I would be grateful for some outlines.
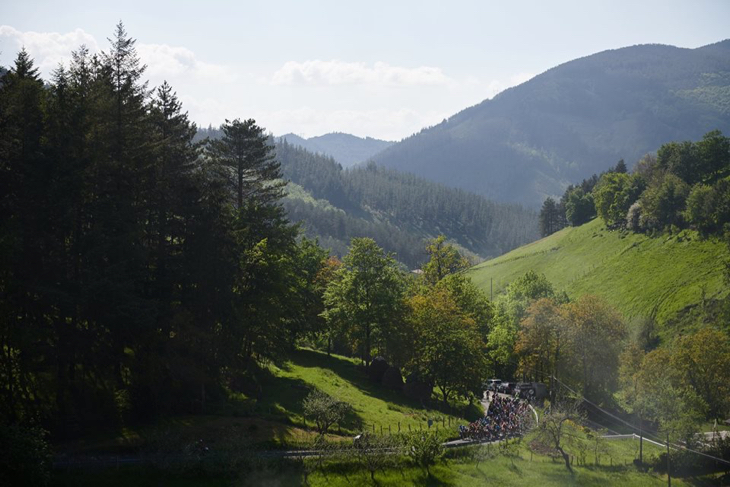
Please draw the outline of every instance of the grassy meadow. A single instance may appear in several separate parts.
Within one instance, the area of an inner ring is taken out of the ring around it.
[[[480,264],[469,270],[469,275],[482,290],[489,294],[491,283],[495,296],[502,291],[514,280],[531,270],[544,274],[557,290],[565,290],[571,298],[586,294],[595,294],[603,297],[627,318],[654,317],[660,324],[682,312],[697,308],[703,301],[725,297],[728,292],[723,283],[722,264],[729,256],[725,245],[720,241],[701,239],[696,232],[684,231],[676,235],[665,234],[656,237],[610,230],[598,218],[582,226],[566,228],[547,237]]]

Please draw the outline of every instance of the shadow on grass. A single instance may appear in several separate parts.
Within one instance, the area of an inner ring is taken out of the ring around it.
[[[396,406],[418,410],[424,410],[424,406],[420,402],[407,398],[401,393],[387,389],[371,380],[351,361],[345,358],[336,356],[328,356],[324,353],[311,350],[301,349],[291,353],[291,360],[299,366],[304,367],[315,367],[329,370],[358,389],[365,394]],[[471,421],[478,419],[483,413],[478,403],[474,403],[470,405],[464,405],[460,408],[445,408],[443,404],[438,401],[426,406],[426,410],[433,409],[444,413],[463,417]]]

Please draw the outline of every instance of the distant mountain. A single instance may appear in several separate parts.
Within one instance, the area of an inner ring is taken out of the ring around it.
[[[603,171],[623,157],[630,166],[645,154],[654,151],[664,142],[674,140],[696,140],[713,128],[730,133],[730,39],[701,48],[686,49],[662,45],[642,45],[607,51],[565,63],[477,105],[467,109],[388,148],[372,158],[379,164],[418,175],[434,181],[476,192],[497,201],[518,202],[537,208],[547,195],[559,196],[569,183]]]
[[[353,237],[371,237],[388,252],[394,252],[398,260],[411,268],[419,267],[427,259],[424,240],[443,234],[465,254],[476,261],[498,255],[539,238],[537,214],[518,205],[491,202],[480,196],[372,164],[364,164],[344,170],[333,158],[312,153],[284,141],[276,144],[277,158],[280,162],[284,178],[291,182],[286,186],[287,196],[283,202],[291,221],[300,223],[307,236],[317,237],[322,246],[341,256],[345,254]]]
[[[313,153],[319,153],[333,158],[345,168],[368,160],[377,153],[391,146],[393,142],[370,138],[362,138],[348,134],[336,132],[306,139],[294,134],[281,135],[280,140],[285,140],[290,144],[301,147]]]

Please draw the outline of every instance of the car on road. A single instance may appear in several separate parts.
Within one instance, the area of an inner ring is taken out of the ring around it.
[[[502,382],[498,387],[497,392],[505,394],[512,395],[514,392],[515,387],[516,383],[512,382]]]
[[[496,392],[498,389],[502,382],[500,379],[491,379],[485,383],[486,389],[487,390]]]

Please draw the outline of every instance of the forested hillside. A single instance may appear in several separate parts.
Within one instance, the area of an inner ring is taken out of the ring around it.
[[[434,127],[427,128],[374,156],[377,163],[449,185],[473,191],[499,201],[518,202],[536,207],[548,196],[561,195],[568,184],[605,170],[621,159],[635,161],[668,140],[696,139],[710,130],[730,131],[730,39],[697,49],[685,49],[662,45],[642,45],[607,51],[565,63],[477,105],[460,112]]]
[[[388,251],[396,253],[397,259],[411,267],[416,267],[426,260],[423,240],[443,234],[476,259],[499,255],[522,244],[532,241],[538,236],[536,213],[516,205],[494,203],[480,196],[427,181],[418,177],[369,164],[344,171],[334,159],[311,153],[285,142],[277,144],[276,149],[284,177],[297,185],[287,189],[289,196],[283,201],[289,216],[294,222],[301,222],[308,236],[319,238],[321,245],[332,249],[335,254],[344,255],[352,237],[367,236],[373,238]]]
[[[369,160],[372,156],[392,145],[393,142],[376,139],[369,137],[363,138],[344,133],[334,132],[306,139],[294,134],[287,134],[278,138],[279,141],[286,141],[290,144],[301,147],[311,152],[329,156],[333,158],[344,167],[350,167],[358,163]]]

